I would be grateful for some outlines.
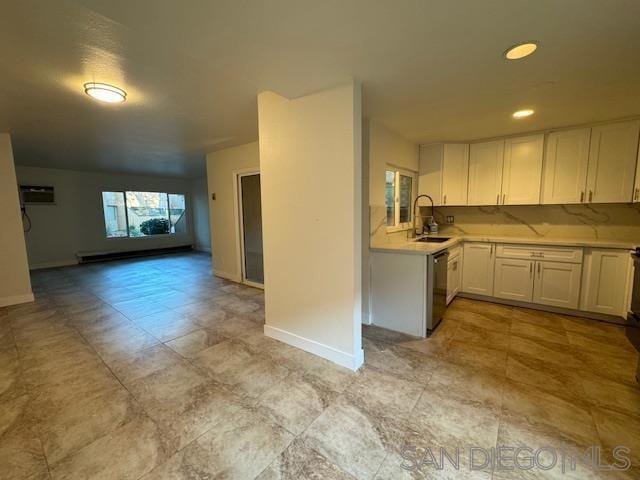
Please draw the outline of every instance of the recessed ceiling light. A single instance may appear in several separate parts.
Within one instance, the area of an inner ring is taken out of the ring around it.
[[[126,92],[119,88],[108,84],[92,82],[84,83],[84,89],[86,94],[97,100],[108,103],[120,103],[126,101]]]
[[[538,47],[538,42],[525,42],[513,46],[509,48],[504,52],[504,56],[509,60],[515,60],[523,58],[528,56],[534,53]]]
[[[512,116],[517,119],[524,118],[530,116],[534,114],[534,110],[530,109],[522,109],[524,110],[519,110],[513,113]]]

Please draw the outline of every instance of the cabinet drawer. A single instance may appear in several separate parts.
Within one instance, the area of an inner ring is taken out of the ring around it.
[[[572,263],[581,263],[583,256],[583,248],[567,247],[539,246],[529,245],[503,244],[498,244],[496,250],[496,258],[502,258],[525,259],[543,260]]]
[[[448,249],[449,255],[449,261],[450,261],[460,256],[462,249],[460,245],[455,246]]]

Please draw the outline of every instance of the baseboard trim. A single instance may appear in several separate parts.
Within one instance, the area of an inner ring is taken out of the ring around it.
[[[212,271],[215,276],[232,281],[236,283],[241,283],[242,280],[240,276],[226,272],[214,269],[213,271]]]
[[[0,297],[0,307],[3,307],[20,304],[34,302],[34,297],[33,293],[28,293],[30,294],[18,295],[14,296]]]
[[[356,371],[364,363],[364,352],[361,348],[355,355],[347,353],[321,343],[269,325],[264,325],[264,331],[265,335],[326,359],[351,370]]]
[[[79,261],[75,260],[67,260],[50,262],[46,262],[32,265],[28,268],[31,270],[37,270],[44,269],[61,267],[77,265]]]
[[[470,299],[505,305],[513,306],[554,313],[591,319],[610,323],[626,325],[626,320],[624,317],[604,314],[601,313],[570,309],[559,307],[536,304],[512,300],[469,293],[460,292],[457,296]]]

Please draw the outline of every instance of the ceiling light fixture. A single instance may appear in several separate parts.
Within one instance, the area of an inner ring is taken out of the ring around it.
[[[84,83],[84,90],[86,94],[97,100],[108,103],[120,103],[126,101],[126,92],[119,88],[108,84],[92,82]]]
[[[524,110],[519,110],[513,113],[512,116],[517,119],[524,118],[530,116],[534,114],[534,110],[530,109],[522,109]]]
[[[504,52],[504,56],[509,60],[515,60],[523,58],[528,56],[532,54],[536,51],[538,47],[538,42],[530,41],[517,44],[509,48]]]

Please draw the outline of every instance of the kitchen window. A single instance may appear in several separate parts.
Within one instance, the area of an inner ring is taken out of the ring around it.
[[[385,172],[385,193],[386,219],[387,231],[394,231],[405,230],[411,228],[413,219],[412,207],[415,194],[414,194],[417,182],[416,173],[410,171],[388,166]]]
[[[157,235],[181,233],[186,232],[186,211],[185,196],[181,194],[158,192],[149,192],[122,191],[118,192],[102,192],[103,211],[105,224],[105,230],[107,238],[131,237],[144,237]]]

